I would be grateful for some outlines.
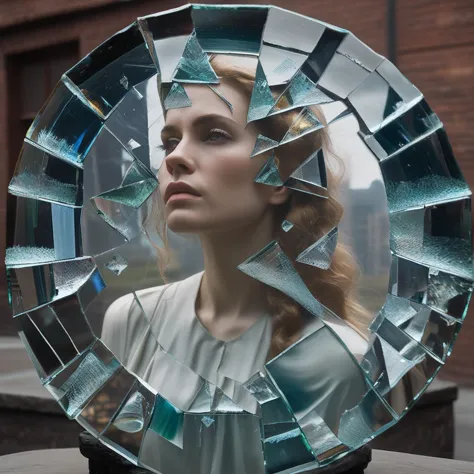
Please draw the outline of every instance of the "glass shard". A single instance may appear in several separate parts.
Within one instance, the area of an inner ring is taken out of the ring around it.
[[[211,66],[207,55],[202,49],[197,39],[195,30],[190,35],[178,64],[173,80],[177,82],[192,83],[205,83],[218,84],[219,80],[216,75]]]
[[[253,86],[251,98],[249,108],[248,106],[247,122],[258,120],[267,116],[267,115],[272,108],[275,102],[263,69],[259,60],[258,62],[254,84]]]
[[[204,51],[217,53],[257,54],[260,50],[261,40],[267,17],[268,7],[264,6],[247,6],[241,5],[230,7],[219,5],[192,5],[192,16],[197,38]]]
[[[174,82],[164,101],[164,106],[166,110],[179,108],[183,108],[192,106],[191,100],[189,98],[184,88],[181,84]]]
[[[111,111],[123,98],[131,88],[155,74],[157,70],[146,45],[137,23],[136,22],[123,30],[112,36],[99,46],[67,72],[66,76],[71,82],[78,95],[83,95],[83,101],[89,105],[91,109],[101,117],[105,119]]]
[[[118,255],[114,255],[110,261],[105,264],[106,269],[107,268],[118,276],[119,275],[128,267],[128,263],[119,253]]]
[[[472,280],[472,245],[470,229],[470,199],[456,201],[430,206],[420,209],[396,213],[392,213],[390,219],[390,229],[391,249],[398,255],[420,263],[460,277]]]
[[[453,153],[443,129],[437,129],[432,133],[400,150],[389,158],[381,161],[381,168],[385,181],[388,203],[390,212],[397,212],[471,196],[471,192],[454,158]]]
[[[155,400],[155,405],[152,417],[148,428],[178,447],[183,448],[183,435],[184,413],[179,409],[175,407],[167,400],[160,396],[157,396]],[[212,417],[209,421],[203,421],[208,428],[214,421]],[[206,419],[211,417],[202,417]]]
[[[58,158],[26,139],[24,143],[11,181],[7,189],[12,195],[54,202],[74,206],[81,206],[83,201],[82,194],[82,170],[68,162]]]
[[[277,166],[275,162],[275,156],[273,152],[259,172],[254,180],[256,182],[273,186],[279,186],[283,185]]]
[[[82,259],[42,265],[7,269],[8,274],[10,299],[14,315],[22,313],[41,305],[46,304],[70,295],[76,292],[90,279],[94,279],[94,283],[98,290],[101,290],[100,277],[95,272],[95,266],[92,259]]]
[[[296,261],[317,267],[326,270],[330,268],[332,258],[337,244],[338,234],[337,226],[297,256]]]
[[[211,85],[207,84],[207,85],[217,96],[223,100],[225,104],[229,107],[230,110],[233,114],[233,107],[232,103],[225,98],[217,89],[216,87],[212,87]]]
[[[107,427],[114,415],[120,408],[125,398],[133,386],[135,379],[125,368],[120,367],[107,381],[103,387],[95,394],[81,412],[76,420],[86,429],[97,437]]]
[[[26,137],[50,153],[74,164],[81,166],[90,148],[101,129],[103,125],[102,121],[77,97],[60,81],[50,97],[33,122],[27,133]]]
[[[154,407],[156,395],[148,388],[137,380],[130,392],[128,397],[124,402],[121,408],[115,415],[108,426],[102,433],[99,439],[108,447],[122,455],[131,462],[136,465],[138,462],[138,457],[143,437],[149,425]]]
[[[280,96],[273,107],[269,112],[270,115],[292,109],[297,107],[330,103],[334,101],[323,92],[300,70],[293,77],[285,90]]]
[[[82,238],[80,225],[81,209],[44,201],[17,197],[14,247],[7,249],[6,254],[6,266],[12,266],[27,265],[69,259],[82,256]]]
[[[253,151],[252,149],[251,157],[253,157],[260,154],[270,150],[278,146],[278,142],[269,138],[259,134],[258,136]]]
[[[327,179],[325,162],[323,149],[321,148],[308,157],[289,177],[326,189],[327,189]]]
[[[78,355],[78,351],[65,329],[56,315],[52,307],[48,306],[44,306],[28,313],[31,320],[36,327],[40,332],[64,365],[65,365]]]
[[[120,366],[117,360],[108,351],[103,355],[103,347],[99,341],[92,348],[84,353],[77,359],[76,359],[59,374],[46,385],[46,387],[58,401],[70,419],[76,418],[81,412],[87,403],[102,387],[112,376]]]
[[[309,108],[304,108],[298,115],[294,120],[290,127],[283,138],[280,142],[280,145],[290,142],[299,138],[307,134],[323,128],[324,126]]]

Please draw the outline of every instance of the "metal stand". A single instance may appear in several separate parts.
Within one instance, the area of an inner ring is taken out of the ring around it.
[[[149,470],[135,466],[124,458],[101,443],[92,435],[86,431],[79,434],[79,447],[81,454],[89,460],[89,474],[150,474]],[[305,474],[362,474],[372,459],[371,448],[366,445],[327,466],[314,470],[306,472]],[[221,473],[224,474],[240,474],[238,473]]]

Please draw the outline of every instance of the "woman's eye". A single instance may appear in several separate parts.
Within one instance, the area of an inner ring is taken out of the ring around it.
[[[214,141],[227,140],[232,138],[232,136],[227,132],[223,130],[219,129],[213,129],[211,130],[210,130],[206,139],[206,141]]]
[[[168,154],[172,153],[179,143],[179,140],[175,139],[166,139],[168,140],[163,140],[163,143],[159,148],[165,151],[166,154]]]

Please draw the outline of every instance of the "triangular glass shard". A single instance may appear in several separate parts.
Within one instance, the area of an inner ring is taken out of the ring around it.
[[[286,220],[285,219],[282,223],[281,228],[286,232],[287,232],[292,228],[294,224]]]
[[[195,30],[193,31],[188,40],[177,67],[173,80],[177,82],[198,83],[205,83],[218,84],[219,80],[211,66],[207,55],[202,49],[197,39]]]
[[[320,315],[324,312],[324,308],[313,296],[299,275],[294,268],[290,260],[280,247],[276,241],[273,241],[257,253],[239,265],[238,268],[248,275],[268,285],[281,291],[295,300],[314,315]]]
[[[258,120],[267,116],[268,113],[272,108],[275,102],[266,77],[260,61],[258,61],[255,80],[252,92],[252,94],[247,116],[247,122]]]
[[[300,70],[293,77],[285,90],[277,100],[273,108],[269,111],[269,115],[293,109],[294,108],[304,106],[324,104],[332,102],[334,101],[322,91]]]
[[[211,408],[211,412],[232,413],[244,413],[244,410],[233,402],[223,391],[218,388],[216,388]]]
[[[83,170],[67,161],[58,158],[26,139],[25,140],[12,179],[7,189],[13,195],[32,198],[74,206],[81,206],[83,201]]]
[[[328,127],[333,124],[346,117],[352,115],[352,111],[348,108],[338,114],[334,117],[329,120],[327,124]]]
[[[192,103],[187,94],[183,86],[176,82],[173,84],[164,101],[164,106],[166,110],[180,108],[184,108],[192,106]]]
[[[277,166],[275,162],[274,152],[271,157],[267,160],[257,175],[254,181],[260,183],[272,186],[279,186],[283,185]]]
[[[253,151],[252,149],[251,157],[253,157],[260,154],[272,149],[278,146],[279,144],[278,142],[269,138],[259,134],[258,136]]]
[[[325,127],[314,114],[312,111],[305,107],[294,120],[289,129],[283,138],[280,142],[280,145],[290,142],[299,138],[307,134],[323,128]]]
[[[330,268],[332,258],[337,245],[338,233],[337,227],[335,227],[316,242],[299,254],[296,260],[298,262],[307,264],[326,270]]]
[[[401,354],[382,338],[378,336],[382,349],[386,371],[390,386],[393,388],[406,373],[417,364],[418,360],[411,361],[402,356]]]
[[[290,177],[327,189],[327,179],[325,162],[323,150],[322,148],[316,151],[299,166],[290,176]]]

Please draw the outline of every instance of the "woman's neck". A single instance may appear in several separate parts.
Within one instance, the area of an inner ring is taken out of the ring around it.
[[[196,311],[206,315],[207,321],[215,321],[219,319],[237,320],[244,319],[253,320],[267,311],[266,285],[242,272],[237,266],[256,253],[273,239],[267,222],[263,222],[250,232],[245,229],[239,230],[217,235],[202,235],[201,240],[204,256],[204,266],[205,270],[196,304]]]

